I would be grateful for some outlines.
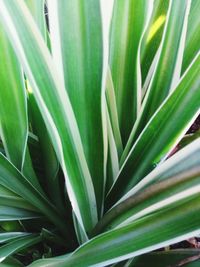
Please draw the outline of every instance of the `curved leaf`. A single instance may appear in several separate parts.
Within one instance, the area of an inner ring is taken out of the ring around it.
[[[169,6],[169,0],[161,1],[163,0],[154,0],[154,4],[152,14],[146,30],[142,40],[141,47],[141,66],[143,85],[146,78],[154,57],[159,46],[162,38],[164,27],[166,20],[167,11]]]
[[[37,208],[36,208],[29,203],[18,195],[14,193],[15,192],[9,190],[3,186],[1,184],[0,189],[0,201],[1,205],[6,205],[12,207],[20,208],[25,209],[31,211],[37,211]]]
[[[95,234],[106,230],[115,228],[133,221],[146,215],[173,205],[173,206],[178,205],[180,201],[182,201],[191,194],[194,194],[195,190],[199,191],[198,187],[200,180],[200,140],[198,140],[191,144],[175,154],[175,155],[160,165],[155,169],[118,201],[104,216],[98,223],[93,232]]]
[[[169,96],[153,116],[133,146],[126,160],[122,166],[117,179],[108,196],[107,203],[109,206],[114,203],[143,178],[159,163],[164,160],[174,146],[178,143],[200,112],[199,100],[200,96],[200,80],[199,76],[200,70],[200,52],[184,76],[177,87]],[[173,124],[175,120],[176,125]]]
[[[23,232],[2,232],[4,233],[0,233],[0,244],[5,243],[11,240],[21,237],[28,235],[30,234]]]
[[[103,51],[102,42],[102,31],[100,11],[100,4],[98,0],[89,0],[85,1],[77,0],[62,0],[58,1],[54,0],[49,0],[48,4],[51,42],[52,46],[52,52],[54,60],[63,76],[65,87],[68,93],[76,119],[80,133],[81,138],[85,155],[94,186],[99,211],[99,215],[101,213],[104,190],[104,158],[103,135],[101,114],[102,66]]]
[[[0,262],[4,261],[4,259],[13,254],[21,250],[29,247],[35,244],[36,244],[41,241],[41,237],[37,235],[31,234],[25,237],[18,238],[18,239],[8,243],[0,247]]]
[[[199,232],[200,208],[200,197],[196,196],[185,203],[177,207],[161,211],[129,224],[129,225],[102,234],[92,239],[77,249],[74,253],[67,257],[67,255],[62,258],[37,261],[30,265],[32,267],[46,266],[51,267],[58,266],[63,267],[67,266],[70,267],[74,266],[79,267],[106,266],[113,263],[134,257],[151,251],[183,240],[193,236]]]
[[[23,66],[32,87],[39,107],[58,157],[64,172],[70,200],[79,222],[86,231],[92,228],[97,220],[97,216],[96,201],[92,182],[85,157],[78,128],[72,108],[62,80],[41,35],[40,34],[24,2],[19,0],[15,1],[12,6],[8,1],[0,0],[1,7],[0,11],[2,19],[11,39],[14,48]],[[35,60],[36,57],[41,60]],[[27,43],[31,44],[28,47]]]
[[[27,210],[16,208],[5,206],[0,206],[0,221],[7,221],[24,220],[36,218],[40,218],[42,216],[38,214]]]
[[[0,25],[0,95],[1,93],[0,102],[0,133],[3,143],[5,151],[7,156],[18,169],[21,170],[23,163],[25,153],[28,131],[27,110],[26,105],[26,101],[25,90],[23,82],[23,75],[21,67],[14,52],[9,40],[4,31],[1,23]]]
[[[161,105],[168,95],[170,91],[174,89],[180,79],[181,65],[183,53],[185,35],[186,35],[187,24],[190,7],[190,1],[186,0],[182,1],[173,1],[171,0],[167,16],[167,19],[161,44],[160,53],[159,58],[157,63],[143,102],[140,114],[131,132],[122,160],[122,162],[129,151],[130,147],[137,138],[153,115],[157,108]]]
[[[38,190],[31,184],[4,156],[0,154],[0,184],[19,195],[20,196],[36,208],[40,212],[41,212],[47,216],[54,224],[58,226],[61,231],[66,235],[66,223],[68,222],[64,222],[55,208],[43,195],[42,196]]]
[[[189,13],[188,26],[186,38],[185,48],[183,60],[182,69],[182,73],[184,73],[187,68],[190,64],[199,51],[200,49],[200,30],[199,32],[200,24],[200,19],[199,15],[200,3],[198,0],[192,0],[190,14]]]
[[[46,189],[53,202],[61,209],[63,209],[63,205],[61,196],[60,191],[60,187],[59,183],[60,181],[58,176],[59,164],[55,152],[53,148],[43,119],[39,109],[32,90],[28,81],[27,80],[26,86],[27,84],[28,98],[28,107],[30,115],[30,118],[29,118],[33,132],[36,134],[39,140],[39,144],[41,149],[41,153],[42,163],[44,166],[45,173],[43,175],[42,179],[43,185]],[[44,39],[47,40],[47,36],[48,34],[45,23],[44,4],[44,0],[34,1],[36,0],[26,0],[26,3],[30,10],[41,33]]]
[[[39,184],[34,172],[28,150],[27,146],[28,132],[27,104],[27,102],[23,77],[23,72],[8,38],[3,28],[2,24],[0,24],[0,91],[1,95],[0,100],[0,133],[5,151],[6,155],[17,168],[25,173],[30,181],[42,192],[43,192]]]
[[[140,42],[148,14],[150,1],[143,0],[139,1],[134,0],[120,1],[115,0],[114,5],[110,36],[110,56],[109,60],[114,87],[116,98],[117,109],[122,140],[125,145],[128,138],[139,111],[141,99],[141,80],[139,68],[139,52]]]

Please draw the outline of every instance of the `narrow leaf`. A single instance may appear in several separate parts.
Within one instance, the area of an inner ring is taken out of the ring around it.
[[[154,0],[153,9],[150,20],[142,40],[141,47],[141,66],[143,85],[146,78],[153,60],[160,45],[166,20],[167,11],[169,6],[169,0],[161,1],[163,0]]]
[[[21,170],[25,154],[28,130],[25,89],[23,82],[23,74],[21,68],[12,48],[9,40],[1,24],[0,25],[0,95],[1,93],[0,102],[0,133],[3,143],[5,150],[7,156],[18,169]]]
[[[0,244],[7,242],[16,238],[22,237],[28,235],[27,233],[23,232],[4,232],[6,233],[2,232],[4,233],[0,233]]]
[[[183,60],[182,69],[182,73],[184,73],[187,68],[190,64],[199,51],[200,49],[200,31],[198,30],[200,27],[200,19],[199,15],[200,3],[198,0],[192,0],[190,14],[189,13],[188,26],[186,38],[185,48]]]
[[[157,166],[157,164],[164,160],[174,146],[178,144],[182,137],[198,115],[200,111],[199,103],[200,93],[200,80],[199,76],[200,70],[200,53],[195,59],[193,63],[188,70],[173,93],[169,96],[163,104],[157,111],[145,128],[133,146],[126,160],[122,166],[118,177],[108,197],[107,202],[109,205],[121,197],[129,190],[148,174],[151,170]],[[174,127],[174,121],[176,121],[176,127]]]
[[[112,77],[115,91],[117,108],[119,123],[123,144],[125,144],[128,138],[139,111],[141,98],[141,82],[140,75],[138,71],[139,59],[139,49],[141,37],[144,29],[146,19],[148,16],[149,1],[142,1],[129,0],[127,1],[115,1],[114,3],[110,37],[110,59],[109,59]]]
[[[41,241],[41,237],[33,234],[32,235],[28,235],[30,236],[20,238],[0,247],[0,262],[4,261],[7,257],[21,250],[29,247],[35,244],[36,244]]]
[[[29,219],[38,218],[42,216],[36,213],[32,212],[22,209],[16,208],[5,206],[0,206],[0,221],[8,221],[21,220],[25,220]]]
[[[54,224],[58,226],[60,230],[64,232],[65,235],[66,233],[66,224],[60,216],[54,206],[42,195],[40,193],[31,183],[10,163],[4,156],[0,154],[0,184],[19,195],[20,196],[36,208],[40,212],[41,212],[47,216]]]
[[[88,1],[72,0],[59,0],[61,1],[49,0],[48,4],[50,28],[50,32],[52,47],[52,52],[55,62],[58,66],[63,76],[65,87],[68,93],[77,122],[79,129],[85,155],[93,182],[98,206],[101,212],[104,188],[103,135],[101,113],[101,103],[102,59],[102,33],[99,1],[87,0]]]
[[[110,121],[112,128],[113,134],[117,149],[119,159],[121,156],[123,151],[123,147],[121,137],[119,126],[119,122],[118,118],[115,93],[111,72],[109,67],[108,69],[107,76],[106,90],[106,94],[107,106],[109,114]]]
[[[182,1],[173,1],[171,0],[168,12],[167,19],[162,40],[160,54],[156,67],[147,92],[144,99],[140,115],[136,123],[133,128],[128,141],[123,158],[123,160],[129,151],[130,147],[137,138],[148,122],[154,113],[161,104],[166,98],[171,90],[174,88],[174,84],[176,84],[180,77],[181,65],[183,53],[184,38],[186,33],[188,17],[190,8],[190,1],[186,0]]]
[[[67,94],[65,90],[64,85],[58,71],[55,66],[48,49],[33,20],[28,9],[23,1],[17,0],[10,5],[10,2],[2,0],[0,1],[1,7],[1,18],[8,32],[15,50],[22,64],[32,87],[39,107],[45,122],[56,152],[59,159],[65,175],[68,192],[73,208],[80,223],[86,230],[91,229],[97,220],[97,216],[96,201],[92,182],[85,157],[78,128],[72,108]],[[36,57],[41,60],[35,60]],[[28,42],[31,46],[27,45]]]
[[[91,266],[106,266],[110,264],[144,254],[145,253],[173,244],[194,236],[195,234],[199,233],[200,207],[199,203],[200,197],[196,195],[196,197],[177,207],[159,212],[134,222],[128,225],[115,230],[109,231],[92,239],[79,248],[72,254],[68,257],[57,259],[41,260],[30,265],[31,267],[44,266],[52,267],[57,266],[63,267],[68,266],[84,267]]]

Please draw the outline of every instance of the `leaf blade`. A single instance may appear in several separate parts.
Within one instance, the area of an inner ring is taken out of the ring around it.
[[[178,207],[162,211],[146,217],[121,228],[104,233],[91,240],[78,249],[71,255],[68,257],[66,256],[62,258],[36,262],[30,265],[31,267],[42,266],[54,267],[57,264],[62,267],[66,266],[72,266],[76,265],[77,267],[96,266],[106,266],[113,263],[143,254],[162,247],[175,243],[193,236],[199,232],[199,227],[198,223],[199,219],[199,196],[197,196]]]
[[[0,122],[1,136],[6,153],[7,156],[19,170],[21,170],[23,163],[27,139],[28,131],[27,111],[26,106],[26,99],[24,86],[23,81],[23,76],[21,68],[19,63],[16,57],[6,34],[1,23],[0,26],[0,34],[1,38],[0,47],[0,63],[1,61],[0,70],[1,68],[0,77],[1,84],[0,89],[1,93],[0,104]],[[13,138],[14,135],[17,138]]]
[[[178,143],[199,113],[199,104],[198,100],[200,96],[199,88],[200,84],[199,74],[200,70],[200,54],[195,59],[193,63],[174,91],[157,111],[141,134],[132,148],[125,162],[122,167],[118,177],[108,196],[107,202],[108,204],[113,203],[136,184],[161,161],[163,161],[172,148]],[[176,127],[174,127],[174,120],[176,120]],[[191,100],[194,105],[190,107]],[[186,111],[185,106],[190,106]],[[123,189],[121,188],[123,183]]]
[[[102,40],[102,35],[100,11],[100,5],[99,1],[88,0],[82,2],[78,0],[61,1],[49,1],[48,4],[51,40],[52,44],[52,53],[55,61],[63,75],[65,86],[69,96],[79,129],[85,155],[93,182],[99,211],[99,215],[102,208],[102,203],[104,192],[104,165],[103,158],[104,154],[102,120],[101,115],[102,75],[102,57],[103,53]]]
[[[91,228],[97,222],[97,215],[96,202],[93,185],[84,154],[79,132],[75,117],[61,78],[55,66],[48,49],[45,44],[43,39],[38,30],[24,2],[17,0],[12,6],[6,1],[1,1],[2,8],[0,12],[2,13],[1,19],[4,21],[4,25],[7,29],[13,45],[22,64],[33,89],[38,105],[46,123],[51,139],[65,175],[68,193],[73,207],[80,224],[87,230]],[[27,40],[31,45],[33,53],[30,52],[30,47],[27,46]],[[40,61],[35,61],[36,53]],[[38,74],[38,73],[42,74],[42,80]],[[19,37],[26,36],[27,39]]]
[[[140,40],[143,32],[148,11],[149,3],[148,1],[115,1],[114,4],[112,21],[111,25],[110,42],[110,55],[109,62],[111,70],[115,92],[119,123],[123,143],[125,145],[132,127],[136,119],[140,106],[141,80],[138,72]],[[135,24],[135,28],[131,26]],[[127,118],[127,111],[129,115]]]
[[[130,150],[130,148],[133,143],[137,138],[153,115],[166,98],[171,90],[173,89],[175,84],[179,81],[181,69],[180,65],[182,61],[183,53],[183,47],[187,26],[188,18],[190,7],[191,1],[186,0],[182,2],[176,1],[170,1],[165,27],[161,43],[160,51],[160,55],[155,68],[154,73],[151,80],[146,94],[143,101],[142,105],[141,112],[132,130],[122,158],[122,163],[125,159],[125,158]]]

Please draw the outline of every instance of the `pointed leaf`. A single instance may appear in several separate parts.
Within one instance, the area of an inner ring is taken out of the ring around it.
[[[151,16],[151,17],[141,43],[141,66],[143,85],[147,75],[147,74],[158,49],[159,48],[163,33],[164,27],[166,20],[167,11],[169,6],[169,0],[164,1],[160,0],[154,0],[153,10]]]
[[[139,49],[141,37],[144,30],[145,23],[148,13],[149,1],[142,0],[140,1],[133,0],[121,1],[116,0],[114,3],[110,37],[110,57],[109,59],[112,77],[115,91],[117,108],[119,123],[123,144],[125,144],[128,138],[139,111],[141,98],[141,79],[139,71]]]
[[[102,234],[92,239],[83,245],[68,257],[66,256],[62,258],[37,261],[30,265],[32,267],[43,266],[54,267],[58,266],[62,267],[69,266],[84,267],[91,266],[106,266],[113,263],[141,255],[159,248],[173,244],[194,236],[199,232],[200,208],[200,197],[196,196],[185,203],[175,208],[168,209],[143,218],[128,225]]]
[[[20,196],[36,208],[40,212],[44,214],[56,225],[66,234],[66,224],[60,216],[54,206],[42,195],[40,193],[31,183],[10,163],[4,156],[0,154],[0,184],[19,195]]]
[[[22,70],[12,48],[9,40],[1,24],[0,25],[0,95],[1,93],[0,102],[0,133],[3,143],[5,150],[7,156],[18,169],[21,170],[23,163],[24,158],[27,139],[28,129],[26,102],[25,90],[23,82],[23,75]]]
[[[18,239],[8,243],[9,244],[4,245],[0,247],[0,262],[4,261],[7,257],[21,250],[29,247],[35,244],[36,244],[41,241],[41,237],[33,234],[30,235],[26,237],[24,237],[18,238]]]
[[[0,206],[0,221],[9,221],[20,220],[24,220],[36,218],[40,218],[42,216],[36,213],[32,212],[22,209],[16,208],[5,206]]]
[[[176,146],[200,112],[199,100],[200,96],[200,79],[199,75],[200,71],[200,53],[195,59],[193,63],[174,91],[157,111],[145,128],[133,146],[126,160],[122,166],[118,177],[112,189],[111,190],[107,200],[108,205],[113,204],[129,190],[148,174],[151,170],[157,166],[157,164],[164,160],[174,146]],[[176,122],[176,126],[174,125],[174,121]]]
[[[77,122],[79,129],[85,155],[94,185],[98,207],[101,210],[104,189],[103,142],[103,137],[101,113],[101,91],[102,69],[102,35],[100,11],[100,5],[98,0],[89,0],[85,1],[75,0],[62,0],[58,1],[54,0],[49,0],[48,4],[50,28],[50,33],[52,48],[52,52],[55,62],[59,67],[64,79],[66,89],[68,93]]]
[[[186,72],[185,71],[192,61],[197,54],[200,49],[200,30],[199,32],[200,24],[200,19],[199,15],[200,3],[198,0],[192,0],[190,14],[189,13],[188,26],[186,38],[185,48],[183,60],[182,69],[182,73]]]
[[[29,81],[32,87],[39,107],[45,122],[56,152],[64,172],[69,196],[74,210],[79,221],[83,228],[87,230],[91,229],[97,220],[97,216],[96,201],[92,182],[85,157],[78,128],[72,108],[62,80],[46,45],[36,26],[23,0],[17,0],[11,4],[7,1],[1,0],[0,3],[1,7],[0,11],[2,19],[11,39],[14,48],[23,66]],[[41,60],[35,60],[36,57]],[[27,45],[28,42],[31,46]]]
[[[181,72],[181,65],[183,53],[185,35],[186,35],[188,17],[190,8],[190,1],[186,0],[182,1],[171,1],[170,2],[169,8],[160,50],[160,55],[153,75],[143,102],[141,112],[133,128],[128,141],[123,158],[122,162],[129,151],[130,147],[137,138],[161,103],[165,100],[169,93],[177,84],[179,80]]]

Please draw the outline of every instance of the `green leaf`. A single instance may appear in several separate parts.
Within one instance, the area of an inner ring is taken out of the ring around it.
[[[45,177],[42,177],[43,184],[47,189],[48,193],[51,197],[52,201],[59,207],[62,208],[63,204],[61,200],[61,197],[59,185],[59,180],[58,176],[59,164],[52,146],[45,124],[36,102],[34,95],[28,81],[26,82],[28,94],[28,107],[30,115],[30,119],[32,129],[39,139],[39,145],[41,149],[41,154],[42,162],[44,165],[45,173]],[[44,10],[44,0],[35,1],[33,0],[26,0],[27,5],[29,8],[45,41],[47,38],[47,31],[45,23]],[[44,178],[46,178],[46,182],[45,184]]]
[[[58,207],[62,208],[63,204],[61,200],[61,195],[60,193],[58,172],[59,170],[59,163],[52,145],[48,132],[33,94],[29,87],[28,86],[29,91],[28,100],[28,105],[30,113],[30,118],[31,124],[33,131],[37,136],[39,140],[38,140],[40,151],[40,155],[44,171],[41,178],[43,184],[48,192],[48,194],[56,205]]]
[[[200,31],[198,30],[200,27],[200,19],[199,15],[200,3],[198,0],[192,0],[190,14],[189,13],[188,26],[186,38],[185,48],[183,60],[182,69],[182,73],[184,73],[188,66],[189,66],[193,59],[197,54],[200,48],[199,44],[200,42]]]
[[[25,0],[25,1],[37,24],[38,28],[39,28],[41,33],[45,40],[46,40],[46,34],[47,32],[45,23],[44,6],[44,0],[36,0],[38,1],[32,0]]]
[[[183,1],[170,1],[170,4],[167,16],[167,19],[162,40],[161,45],[159,58],[157,63],[155,69],[142,105],[141,112],[133,128],[128,141],[122,161],[126,158],[125,157],[129,151],[130,147],[137,138],[151,118],[154,113],[157,109],[167,97],[170,91],[172,91],[179,81],[181,69],[181,65],[183,53],[185,35],[186,35],[187,24],[190,7],[190,1],[185,0]]]
[[[183,265],[181,266],[189,267],[198,267],[200,262],[198,259],[200,251],[199,249],[190,249],[184,248],[186,249],[178,249],[166,251],[156,252],[151,253],[134,258],[127,267],[129,266],[132,267],[147,267],[145,266],[152,267],[168,267],[170,266],[177,267],[182,265],[177,265],[182,263]]]
[[[21,68],[12,48],[7,36],[3,28],[1,23],[0,26],[0,95],[1,93],[0,102],[0,133],[3,143],[5,151],[7,156],[18,169],[21,170],[25,154],[28,130],[27,114],[26,105],[26,99],[24,86],[23,81],[23,74]]]
[[[77,219],[75,214],[74,213],[72,214],[73,218],[73,222],[76,234],[77,239],[79,244],[80,245],[86,242],[87,240],[88,242],[88,238],[84,231],[82,229]]]
[[[59,69],[56,69],[55,63],[52,59],[48,49],[45,44],[43,39],[38,30],[24,2],[17,0],[10,5],[10,2],[2,0],[0,2],[1,7],[0,11],[2,20],[7,30],[13,46],[22,64],[28,79],[33,89],[34,94],[41,112],[44,119],[54,147],[64,172],[67,188],[72,205],[78,219],[83,228],[87,231],[93,227],[97,220],[97,213],[95,196],[91,178],[85,157],[77,124],[67,93],[66,93],[62,79],[59,74]],[[41,60],[35,60],[36,57]]]
[[[200,130],[199,130],[194,133],[190,134],[186,134],[183,138],[178,145],[178,149],[180,149],[191,143],[193,141],[199,138],[200,138]]]
[[[119,123],[117,111],[116,100],[114,87],[111,74],[110,68],[108,68],[106,86],[106,94],[107,106],[109,114],[110,121],[112,128],[113,135],[115,142],[119,159],[121,156],[123,151],[123,147],[121,137],[119,126]]]
[[[107,124],[108,142],[108,150],[107,167],[107,171],[106,188],[106,192],[108,192],[116,178],[118,173],[119,173],[119,161],[117,149],[111,124],[108,111],[107,109]]]
[[[115,230],[109,231],[94,238],[89,241],[76,250],[71,256],[63,258],[43,261],[41,260],[30,265],[31,267],[44,266],[52,267],[57,266],[63,267],[68,266],[84,267],[91,266],[106,266],[113,263],[137,256],[138,256],[151,251],[183,240],[195,236],[195,234],[199,233],[200,207],[200,198],[198,195],[177,207],[161,211],[136,221],[128,225]]]
[[[119,123],[123,144],[125,144],[128,138],[139,111],[141,98],[141,80],[139,66],[139,59],[140,41],[144,30],[145,24],[148,14],[149,1],[141,0],[142,1],[130,0],[126,1],[115,1],[114,4],[110,36],[110,56],[109,60],[114,87],[115,91],[117,108]]]
[[[178,152],[172,157],[160,165],[155,169],[118,201],[104,216],[98,223],[93,232],[95,235],[103,231],[121,226],[154,212],[172,205],[177,205],[191,194],[197,193],[199,189],[198,188],[200,173],[200,139],[199,139]]]
[[[102,121],[101,116],[102,60],[102,33],[99,1],[95,0],[79,1],[81,0],[69,0],[53,1],[49,0],[48,5],[52,52],[55,62],[59,67],[59,71],[62,73],[66,89],[68,93],[77,122],[79,129],[85,155],[93,182],[99,211],[101,212],[104,189],[103,138]]]
[[[29,154],[27,147],[28,130],[27,107],[25,90],[23,78],[23,73],[20,65],[15,54],[8,38],[3,28],[2,24],[0,24],[0,66],[0,84],[1,82],[0,91],[1,95],[0,102],[0,133],[3,143],[6,155],[11,161],[19,170],[23,170],[31,182],[42,192],[41,188],[38,182],[36,177],[31,163],[31,159],[27,157]]]
[[[32,234],[25,237],[18,238],[18,239],[8,243],[0,247],[0,262],[4,261],[5,258],[21,250],[29,247],[40,242],[41,241],[41,237],[37,235]]]
[[[33,94],[32,89],[27,81],[26,86],[27,84],[28,98],[28,107],[30,114],[30,120],[33,131],[39,139],[39,145],[41,149],[42,159],[44,165],[45,173],[45,177],[47,180],[45,185],[49,194],[53,202],[57,204],[57,207],[62,207],[62,203],[60,197],[59,184],[59,180],[57,176],[59,168],[59,164],[52,146],[45,124],[36,102],[35,98]],[[26,3],[30,10],[41,33],[45,41],[46,39],[47,29],[46,29],[44,13],[44,0],[37,0],[39,1],[31,0],[26,0]],[[43,179],[44,184],[44,176]]]
[[[58,207],[62,207],[62,203],[60,199],[59,184],[59,180],[57,176],[59,168],[59,164],[54,151],[43,119],[38,107],[31,88],[27,80],[26,86],[27,84],[28,98],[28,107],[30,114],[31,127],[39,139],[39,143],[41,150],[42,158],[44,166],[45,171],[45,175],[47,179],[46,186],[49,194],[52,200],[56,203]],[[42,35],[45,41],[47,38],[47,31],[45,23],[44,6],[44,0],[37,0],[39,1],[31,0],[26,0],[26,3],[29,8]],[[43,178],[44,181],[44,177]]]
[[[199,72],[200,74],[200,53],[195,59],[193,63],[184,76],[175,90],[169,96],[163,104],[157,111],[145,128],[133,146],[126,160],[122,166],[118,177],[108,197],[107,202],[109,206],[114,203],[143,178],[159,163],[165,159],[170,152],[172,148],[176,146],[199,113],[200,83]]]
[[[59,227],[60,231],[64,233],[66,236],[66,221],[65,223],[55,208],[43,195],[41,195],[39,191],[18,171],[4,156],[0,154],[0,185],[2,185],[20,196],[36,208],[40,212],[41,212],[49,218],[53,223]]]
[[[10,257],[6,258],[1,264],[1,267],[23,267],[23,266],[19,261],[14,258]]]
[[[173,176],[180,176],[186,177],[189,175],[193,176],[199,169],[199,156],[200,139],[198,139],[179,151],[171,157],[162,163],[160,164],[154,169],[126,194],[122,198],[119,202],[126,199],[131,196],[146,189],[150,186],[158,182],[166,180]],[[190,160],[187,159],[190,158]]]
[[[0,244],[5,243],[14,239],[28,235],[31,235],[24,232],[0,232]]]
[[[16,208],[5,206],[0,206],[0,221],[9,221],[20,220],[24,220],[36,218],[40,218],[42,216],[36,213],[32,212],[22,209]]]
[[[24,165],[23,163],[22,171],[23,175],[27,177],[27,178],[31,183],[32,184],[36,187],[39,192],[43,195],[45,194],[39,182],[34,169],[33,167],[32,160],[30,155],[29,148],[27,147],[25,152]]]
[[[150,69],[150,67],[152,63],[160,44],[162,38],[164,27],[166,21],[166,17],[169,4],[169,0],[161,1],[163,0],[154,0],[153,10],[151,16],[151,17],[141,43],[141,66],[143,85]]]
[[[18,195],[11,191],[1,185],[0,188],[0,201],[1,205],[6,205],[12,207],[20,208],[32,211],[37,211],[37,208],[33,207],[32,205],[22,198],[18,196]]]

